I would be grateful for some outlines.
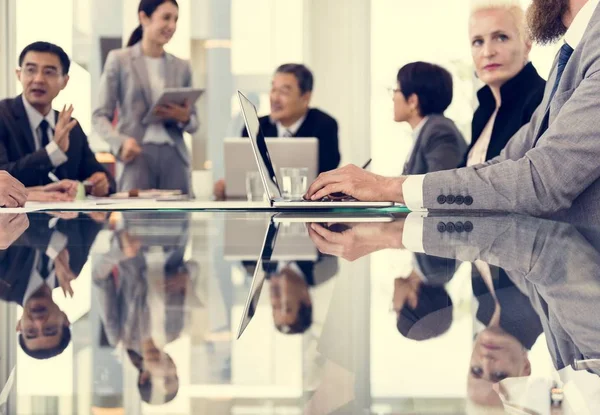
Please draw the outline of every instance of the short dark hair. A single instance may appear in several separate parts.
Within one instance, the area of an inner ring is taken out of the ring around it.
[[[58,57],[60,61],[62,67],[62,71],[65,76],[69,73],[71,62],[69,57],[65,51],[59,46],[48,42],[41,41],[37,41],[26,46],[22,51],[19,57],[19,66],[22,67],[24,59],[28,52],[34,52],[49,53],[54,55]]]
[[[301,64],[288,63],[280,66],[276,69],[275,73],[282,73],[291,74],[295,76],[298,82],[298,85],[302,95],[313,90],[314,84],[314,78],[312,72],[305,65]]]
[[[44,360],[52,358],[61,354],[67,347],[71,341],[71,331],[69,326],[63,327],[63,331],[61,339],[58,345],[53,348],[48,349],[36,350],[34,351],[29,349],[26,345],[22,334],[18,334],[18,341],[20,346],[25,353],[32,358],[40,360]]]
[[[397,321],[397,329],[403,336],[410,339],[419,341],[426,340],[440,336],[448,330],[452,323],[453,305],[452,301],[446,290],[443,286],[434,286],[423,284],[420,288],[418,299],[417,307],[413,309],[407,304],[403,307],[398,316]]]
[[[142,401],[151,405],[153,404],[152,387],[152,380],[150,379],[143,385],[139,383],[139,379],[141,378],[142,372],[139,373],[138,380],[138,390]],[[176,390],[163,396],[161,401],[157,401],[156,405],[157,404],[165,404],[173,400],[178,395],[179,389],[179,385]],[[176,378],[178,383],[180,379]]]
[[[441,66],[425,62],[413,62],[402,67],[398,72],[397,79],[402,94],[407,100],[413,93],[419,98],[419,110],[421,116],[427,116],[431,114],[443,114],[446,109],[450,106],[453,98],[453,82],[451,74]]]
[[[278,331],[284,334],[300,334],[305,332],[312,324],[312,305],[301,302],[299,308],[296,320],[293,324],[289,325],[281,325],[277,326]]]

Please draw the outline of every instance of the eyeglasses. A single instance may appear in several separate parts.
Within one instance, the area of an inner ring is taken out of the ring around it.
[[[401,92],[401,89],[399,88],[388,88],[387,90],[391,98],[394,98],[395,94]]]
[[[60,76],[61,74],[56,68],[52,67],[44,67],[41,71],[43,77],[49,79],[54,79]],[[20,68],[20,71],[27,77],[33,78],[38,75],[39,71],[40,71],[38,67],[32,66],[27,66],[24,68]]]

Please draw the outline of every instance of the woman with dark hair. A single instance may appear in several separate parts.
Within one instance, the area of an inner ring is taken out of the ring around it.
[[[466,148],[466,144],[462,135],[452,121],[444,116],[444,112],[451,104],[453,97],[453,81],[450,73],[440,66],[424,62],[414,62],[406,65],[399,70],[397,77],[397,88],[392,90],[392,96],[394,104],[394,121],[399,122],[408,122],[413,130],[414,147],[404,169],[403,174],[422,174],[455,168],[460,164]]]
[[[192,72],[189,63],[166,52],[164,48],[176,31],[179,10],[177,0],[142,0],[138,8],[140,25],[133,32],[126,48],[109,52],[101,80],[99,103],[93,115],[93,125],[96,132],[109,143],[112,153],[123,163],[118,185],[120,191],[155,189],[179,190],[185,194],[191,194],[190,157],[183,138],[183,132],[194,133],[199,125],[194,108],[188,102],[181,105],[173,103],[158,107],[153,114],[147,114],[166,88],[192,87]],[[148,115],[153,115],[158,122],[146,121]],[[117,125],[113,125],[117,108],[119,113]]]

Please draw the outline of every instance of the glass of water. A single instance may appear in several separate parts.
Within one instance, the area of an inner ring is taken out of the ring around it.
[[[248,201],[263,201],[265,198],[265,191],[263,183],[260,174],[257,172],[246,172],[246,192]]]
[[[282,193],[285,198],[301,198],[307,191],[308,168],[281,168],[282,184]]]

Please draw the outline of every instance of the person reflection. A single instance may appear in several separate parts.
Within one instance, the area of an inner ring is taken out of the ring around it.
[[[503,269],[491,266],[491,272],[482,267],[483,272],[479,275],[480,261],[476,261],[474,265],[472,283],[474,295],[478,303],[475,323],[476,331],[468,376],[468,396],[473,403],[487,407],[501,407],[502,403],[499,396],[493,389],[493,385],[507,378],[531,376],[531,364],[528,357],[528,353],[543,330],[539,317],[533,308],[529,299],[514,283]]]
[[[150,405],[159,405],[172,401],[179,393],[179,382],[177,366],[170,355],[165,351],[165,347],[180,337],[184,327],[186,298],[189,294],[192,281],[198,272],[196,262],[184,260],[184,253],[187,245],[189,220],[187,215],[167,218],[158,224],[151,215],[128,215],[123,222],[116,226],[121,229],[113,234],[110,251],[99,258],[94,267],[93,278],[97,298],[100,304],[100,316],[109,345],[122,350],[139,373],[137,385],[141,399]]]
[[[313,322],[313,304],[310,289],[326,282],[337,273],[337,262],[335,258],[327,257],[321,257],[317,262],[311,261],[299,261],[281,262],[273,261],[263,263],[263,269],[266,274],[266,278],[270,281],[269,293],[274,325],[279,332],[290,335],[305,333],[311,326]],[[256,262],[243,262],[248,275],[253,275]]]
[[[0,299],[18,304],[23,307],[23,313],[16,326],[19,345],[27,355],[36,359],[48,359],[62,353],[70,343],[71,339],[70,323],[68,317],[55,303],[52,295],[54,289],[60,287],[64,295],[74,296],[71,283],[80,273],[87,260],[90,248],[102,226],[85,215],[74,214],[72,220],[66,220],[44,214],[31,214],[28,219],[25,215],[16,217],[8,224],[8,229],[18,229],[22,234],[16,240],[16,232],[10,236],[15,242],[0,254]],[[2,241],[7,237],[2,235]]]

